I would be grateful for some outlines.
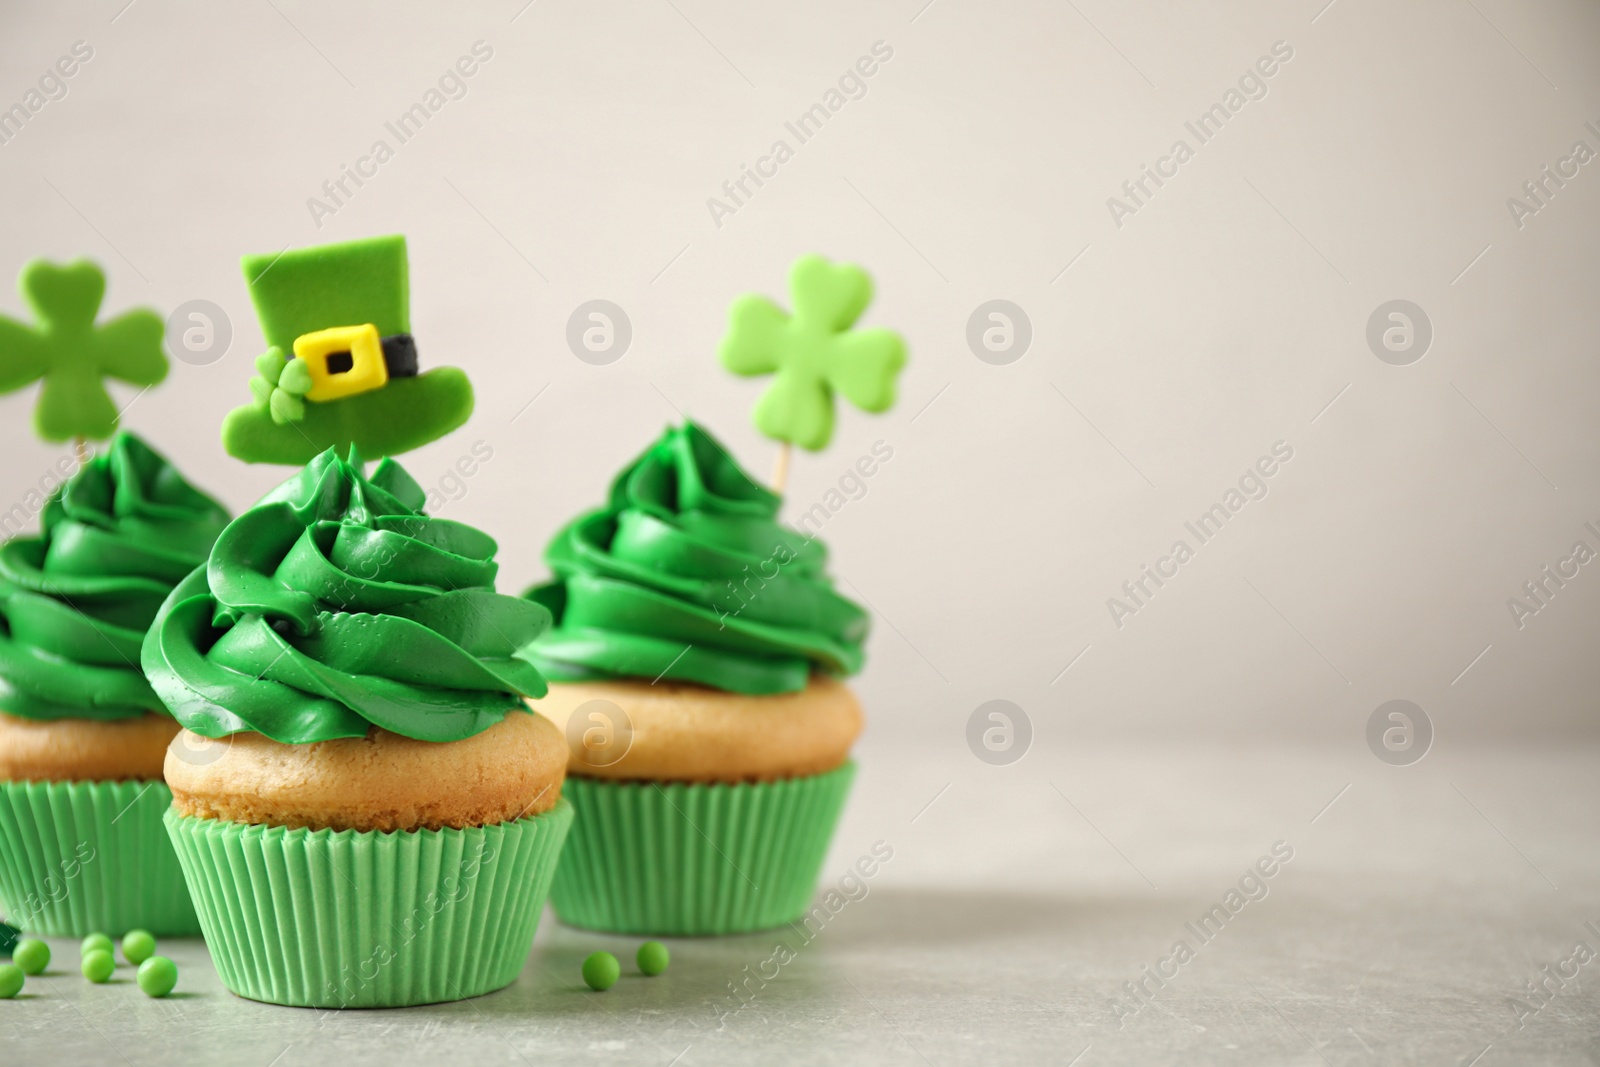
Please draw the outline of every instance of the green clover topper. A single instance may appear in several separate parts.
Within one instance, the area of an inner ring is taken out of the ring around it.
[[[43,386],[33,414],[37,435],[50,442],[110,438],[117,429],[119,413],[102,380],[107,377],[148,388],[165,378],[169,365],[163,349],[164,321],[158,313],[146,308],[130,310],[101,324],[95,323],[105,291],[105,275],[99,266],[84,258],[63,265],[37,259],[25,265],[19,277],[19,290],[36,318],[32,325],[0,315],[0,393],[15,391],[43,378]]]
[[[872,278],[856,264],[833,264],[820,255],[805,255],[794,262],[789,277],[793,314],[787,313],[768,298],[752,293],[739,297],[729,309],[729,327],[719,347],[719,359],[730,371],[743,376],[777,373],[751,413],[756,427],[767,437],[817,452],[828,444],[834,425],[833,393],[836,389],[862,410],[879,414],[893,405],[896,393],[895,379],[907,360],[904,338],[884,328],[850,330],[873,297]]]

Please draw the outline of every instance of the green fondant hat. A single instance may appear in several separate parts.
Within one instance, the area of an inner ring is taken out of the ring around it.
[[[291,353],[296,337],[334,327],[373,324],[381,336],[409,333],[409,286],[406,242],[403,235],[393,235],[270,254],[243,257],[242,266],[267,344]]]
[[[226,452],[245,461],[300,465],[332,447],[343,457],[355,447],[368,458],[391,456],[430,442],[462,425],[473,410],[473,392],[464,372],[443,366],[419,374],[417,346],[410,334],[408,262],[405,237],[395,235],[243,258],[242,267],[269,348],[255,359],[256,375],[248,382],[253,401],[229,412],[221,431]]]

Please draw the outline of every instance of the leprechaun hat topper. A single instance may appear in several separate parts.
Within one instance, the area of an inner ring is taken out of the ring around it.
[[[244,258],[242,267],[269,349],[256,359],[257,375],[249,380],[254,402],[232,410],[223,422],[222,437],[226,452],[248,462],[302,465],[330,447],[347,456],[353,445],[366,460],[397,454],[430,442],[464,424],[473,409],[473,391],[464,372],[446,366],[418,374],[418,347],[410,332],[408,260],[404,236],[395,235]]]

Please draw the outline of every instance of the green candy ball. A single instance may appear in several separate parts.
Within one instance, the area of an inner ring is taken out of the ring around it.
[[[114,974],[115,962],[111,952],[99,948],[84,954],[81,963],[81,970],[84,977],[91,982],[98,984],[106,982]]]
[[[156,940],[150,932],[137,928],[127,933],[122,940],[121,945],[124,958],[132,965],[139,966],[154,956],[156,947]]]
[[[26,975],[38,975],[43,973],[48,966],[51,959],[50,947],[42,940],[29,938],[19,941],[14,950],[12,956],[15,965]]]
[[[618,959],[609,952],[599,951],[588,956],[582,966],[582,976],[586,984],[595,991],[605,991],[612,987],[620,977],[621,969]]]
[[[166,957],[152,956],[139,965],[137,973],[137,982],[142,991],[154,998],[164,997],[172,992],[177,983],[178,971],[174,962]]]
[[[111,954],[114,950],[114,944],[107,934],[96,932],[85,937],[81,943],[80,950],[81,955],[85,956],[94,951],[104,951]]]
[[[645,976],[656,976],[664,972],[669,964],[670,956],[666,946],[659,942],[651,941],[642,944],[638,950],[636,960],[639,969]]]
[[[15,964],[0,964],[0,999],[10,999],[15,997],[23,988],[25,981],[23,968]]]

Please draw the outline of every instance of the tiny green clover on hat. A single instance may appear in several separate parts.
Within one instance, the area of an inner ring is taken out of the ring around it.
[[[794,262],[789,277],[793,314],[787,313],[769,299],[752,293],[739,297],[729,309],[729,327],[719,347],[719,359],[729,370],[740,375],[777,374],[752,411],[754,424],[767,437],[817,451],[829,444],[834,424],[833,395],[836,389],[860,409],[879,414],[895,403],[895,379],[908,357],[902,336],[886,329],[850,329],[873,298],[872,278],[858,265],[832,263],[818,255],[806,255]]]
[[[473,391],[465,373],[453,367],[440,367],[418,374],[417,347],[410,331],[408,262],[405,237],[393,235],[244,258],[243,269],[268,348],[255,362],[257,374],[248,381],[253,401],[230,412],[223,424],[223,444],[229,454],[248,461],[301,465],[331,447],[346,455],[353,448],[370,460],[417,448],[463,425],[473,409]]]
[[[37,321],[32,325],[0,315],[0,393],[14,391],[42,379],[43,386],[33,414],[37,435],[48,441],[110,438],[118,428],[119,412],[102,381],[108,377],[139,386],[152,386],[164,380],[169,366],[163,349],[164,323],[160,315],[149,309],[134,309],[98,325],[96,320],[105,291],[105,273],[86,258],[60,265],[37,258],[25,265],[19,277],[19,288]]]

